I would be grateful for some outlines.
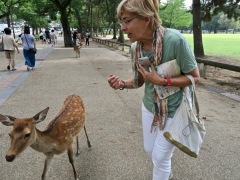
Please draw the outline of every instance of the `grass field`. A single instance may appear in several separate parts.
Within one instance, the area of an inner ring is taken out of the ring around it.
[[[205,55],[215,56],[226,57],[236,60],[240,61],[240,34],[202,34],[203,40],[204,51]],[[183,34],[183,35],[186,39],[192,48],[193,50],[193,34]],[[127,35],[125,35],[125,40],[128,40]]]
[[[203,37],[203,41],[204,51],[205,55],[218,56],[227,57],[235,59],[239,61],[240,61],[240,34],[203,34],[202,37]],[[193,34],[183,34],[191,46],[193,49]]]

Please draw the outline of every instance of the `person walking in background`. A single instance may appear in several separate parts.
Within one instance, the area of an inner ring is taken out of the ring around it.
[[[23,44],[23,53],[25,60],[25,65],[27,65],[27,69],[29,72],[29,70],[34,68],[35,64],[35,58],[36,50],[35,52],[36,48],[35,38],[34,36],[30,34],[30,28],[27,26],[25,26],[24,29],[24,35],[23,33],[21,37]]]
[[[45,30],[46,44],[50,44],[51,42],[50,37],[50,33],[48,28],[45,29]]]
[[[23,33],[23,31],[21,31],[21,32],[18,36],[17,45],[20,46],[22,45],[21,36]]]
[[[88,31],[86,33],[85,39],[86,37],[86,45],[85,43],[86,47],[88,45],[89,47],[89,41],[90,35]]]
[[[57,37],[54,31],[55,30],[51,30],[50,37],[52,45],[53,47],[56,43],[56,41]]]
[[[73,46],[76,45],[77,37],[78,34],[77,31],[74,31],[73,34],[72,39],[73,37]]]
[[[44,36],[42,30],[39,35],[39,37],[42,42],[43,45],[44,40]]]
[[[16,70],[15,65],[15,48],[19,54],[19,50],[17,45],[12,35],[11,34],[11,29],[9,28],[5,28],[4,30],[5,34],[2,38],[1,40],[4,45],[4,47],[5,55],[8,60],[8,64],[7,69],[10,70],[10,66],[12,67],[12,71],[15,71]]]
[[[133,76],[123,81],[118,75],[110,74],[108,81],[109,85],[114,89],[129,89],[138,88],[145,84],[144,95],[142,101],[142,117],[143,135],[144,149],[151,158],[153,165],[153,180],[167,180],[172,178],[171,160],[174,150],[174,145],[167,141],[163,135],[164,131],[171,125],[173,117],[182,100],[183,93],[181,88],[191,85],[191,81],[183,74],[191,75],[197,84],[200,79],[199,72],[195,58],[190,46],[182,35],[178,30],[161,27],[161,20],[158,14],[158,0],[122,0],[118,6],[117,10],[117,14],[120,21],[121,30],[125,33],[133,44],[132,44],[130,49],[132,62]],[[173,60],[176,64],[173,67],[178,66],[183,75],[180,74],[176,77],[161,77],[157,72],[159,65]],[[162,92],[160,93],[165,95],[160,99],[155,90],[154,91],[154,86],[159,87],[179,87],[177,91],[173,90],[166,93]],[[139,59],[145,58],[145,63],[150,65],[145,70]]]

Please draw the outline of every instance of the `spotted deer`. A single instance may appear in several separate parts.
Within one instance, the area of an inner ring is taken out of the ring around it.
[[[80,96],[74,95],[70,95],[65,100],[62,108],[52,121],[47,126],[46,130],[42,131],[39,130],[34,126],[45,119],[49,109],[49,107],[37,113],[34,117],[21,119],[10,116],[0,114],[0,122],[7,126],[13,126],[13,127],[9,135],[11,140],[11,144],[6,156],[6,161],[11,162],[14,160],[29,146],[35,150],[42,153],[46,155],[44,167],[42,175],[42,180],[46,180],[46,173],[49,168],[49,166],[54,155],[61,154],[67,150],[68,154],[68,157],[73,169],[75,180],[78,180],[77,175],[74,164],[73,149],[73,138],[76,137],[77,147],[77,155],[79,154],[79,150],[78,135],[83,127],[87,138],[88,146],[90,149],[91,145],[86,131],[85,124],[85,110],[83,102]]]
[[[80,51],[83,45],[82,41],[81,40],[80,38],[78,44],[74,45],[74,47],[73,48],[76,53],[76,57],[75,55],[76,58],[80,58]]]

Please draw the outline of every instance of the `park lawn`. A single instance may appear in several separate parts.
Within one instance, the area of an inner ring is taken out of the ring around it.
[[[218,56],[230,58],[240,61],[240,34],[202,34],[203,40],[204,51],[205,55],[216,56]],[[193,34],[183,34],[183,35],[186,39],[192,48],[193,50]],[[125,35],[125,40],[128,40],[127,35]]]
[[[235,59],[239,61],[240,61],[240,34],[202,34],[203,40],[204,51],[205,55],[217,56],[228,57]],[[193,48],[193,34],[183,34],[184,36],[187,40],[192,48]]]

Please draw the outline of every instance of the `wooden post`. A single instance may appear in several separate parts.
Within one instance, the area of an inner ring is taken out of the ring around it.
[[[205,63],[198,63],[199,73],[200,71],[200,77],[205,78],[206,78],[206,65],[203,64]]]

